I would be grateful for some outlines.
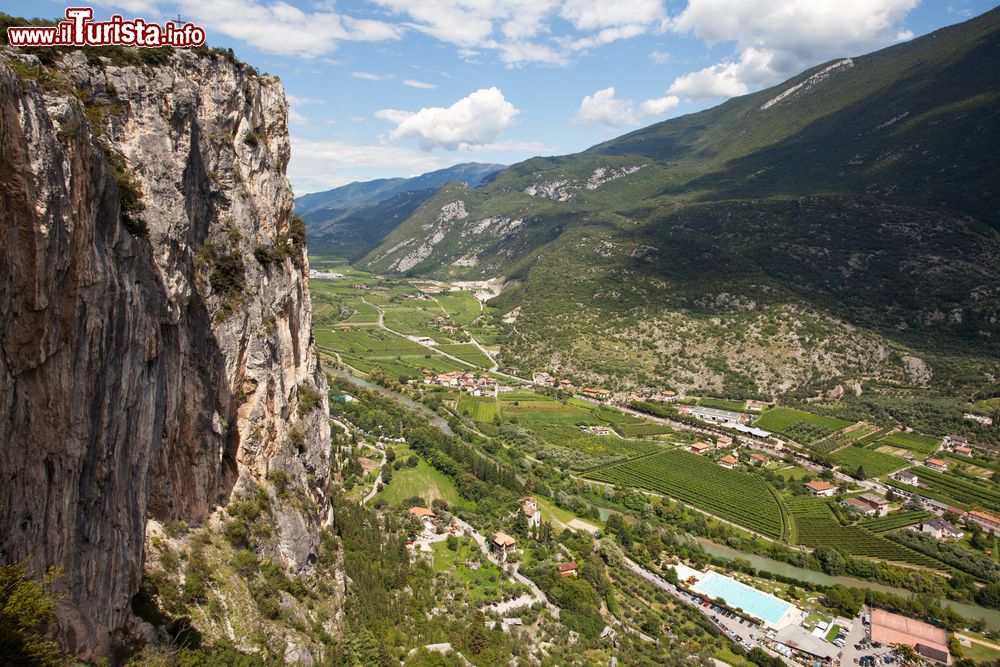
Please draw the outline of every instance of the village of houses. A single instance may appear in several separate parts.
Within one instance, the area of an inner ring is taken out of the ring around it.
[[[948,665],[952,661],[944,629],[880,609],[867,610],[855,619],[833,618],[812,626],[804,626],[805,613],[794,604],[718,571],[697,572],[680,562],[674,567],[683,576],[679,587],[646,570],[642,573],[685,603],[695,605],[725,632],[747,648],[758,646],[794,665],[885,665],[899,657],[888,647],[899,644],[909,645],[924,661]],[[748,401],[744,412],[686,403],[676,392],[666,390],[641,396],[619,396],[607,390],[588,387],[576,388],[571,381],[540,373],[514,387],[487,373],[467,371],[437,372],[423,368],[423,377],[413,383],[457,390],[475,397],[487,397],[535,386],[556,388],[575,397],[628,410],[629,401],[646,400],[674,406],[678,413],[705,425],[675,424],[706,436],[686,447],[692,454],[708,457],[724,468],[780,466],[786,459],[815,472],[822,471],[809,458],[808,451],[764,429],[753,426],[755,414],[770,407],[767,403]],[[910,491],[874,479],[858,480],[837,471],[826,479],[803,481],[802,490],[810,496],[832,498],[858,518],[881,517],[906,505],[918,505],[932,515],[909,528],[941,541],[961,541],[971,527],[1000,537],[1000,518],[979,510],[964,510],[934,498],[935,494],[921,495],[920,469],[947,474],[951,463],[935,454],[921,461],[906,457],[911,465],[888,476]],[[483,555],[532,592],[502,604],[505,615],[499,622],[505,630],[520,623],[516,610],[545,600],[538,588],[517,572],[518,564],[509,562],[519,547],[517,537],[501,530],[484,535],[454,516],[446,521],[430,508],[416,506],[407,510],[423,527],[411,544],[414,554],[429,551],[429,545],[453,535],[473,537]],[[941,442],[941,451],[969,457],[983,450],[960,436],[949,436]],[[523,512],[531,536],[542,522],[542,512],[533,498],[525,498],[511,513]],[[725,599],[746,600],[737,611],[714,603],[710,590],[717,590],[720,581],[725,583]],[[560,577],[577,576],[577,564],[570,559],[553,564]],[[596,436],[611,436],[616,432],[609,426],[584,424],[580,428]],[[784,608],[781,618],[772,618],[766,608]],[[469,561],[466,566],[476,569],[479,561]]]

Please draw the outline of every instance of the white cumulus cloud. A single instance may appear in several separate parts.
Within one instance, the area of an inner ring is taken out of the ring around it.
[[[492,143],[506,129],[512,125],[519,111],[507,100],[499,89],[492,87],[478,90],[448,107],[430,107],[414,112],[386,109],[375,112],[377,117],[395,124],[396,128],[389,133],[389,140],[416,139],[423,151],[439,147],[451,150],[465,150]]]
[[[615,87],[609,87],[584,97],[576,114],[572,120],[576,124],[592,127],[598,126],[617,127],[638,124],[638,119],[631,101],[618,99],[615,94]]]
[[[680,101],[678,97],[674,95],[670,95],[659,98],[650,99],[643,102],[640,106],[640,110],[644,115],[653,116],[658,116],[666,114],[669,111],[678,106]]]
[[[909,33],[900,25],[919,0],[812,0],[792,2],[788,0],[688,0],[685,10],[666,22],[672,31],[695,34],[707,43],[735,42],[737,55],[698,71],[677,77],[669,92],[690,98],[723,97],[744,94],[754,88],[774,84],[808,67],[833,58],[865,53],[907,38]]]
[[[179,0],[178,5],[184,20],[199,24],[211,33],[216,32],[244,41],[263,51],[279,54],[303,56],[309,58],[321,56],[336,50],[338,41],[378,41],[398,39],[402,33],[398,26],[381,21],[358,19],[332,11],[307,12],[280,0],[268,3],[251,0]]]

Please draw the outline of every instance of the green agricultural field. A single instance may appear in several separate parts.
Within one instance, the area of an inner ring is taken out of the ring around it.
[[[888,455],[869,449],[852,445],[839,450],[832,457],[845,473],[853,475],[860,465],[866,473],[866,478],[880,477],[900,469],[908,465],[908,462],[903,459]]]
[[[654,442],[624,439],[612,434],[602,436],[584,432],[581,428],[573,424],[547,423],[543,421],[520,424],[531,430],[545,443],[543,448],[537,452],[539,457],[559,466],[581,471],[660,451],[662,447]],[[504,411],[505,417],[510,415]]]
[[[931,454],[938,450],[941,442],[940,439],[915,433],[907,432],[895,432],[883,438],[882,442],[890,445],[904,448],[909,450],[926,454]]]
[[[894,512],[886,516],[869,519],[858,524],[859,526],[875,533],[884,533],[888,532],[920,523],[925,520],[934,516],[932,513],[921,510],[907,510]]]
[[[467,325],[480,316],[481,310],[479,302],[471,292],[460,291],[443,293],[434,296],[437,302],[444,310],[455,324],[459,326]]]
[[[464,343],[462,344],[446,344],[435,346],[441,351],[456,357],[481,368],[489,369],[492,365],[488,358],[480,351],[478,347],[470,343]]]
[[[444,499],[452,509],[472,504],[463,499],[451,478],[429,465],[423,458],[419,458],[416,467],[403,466],[400,470],[393,470],[391,481],[375,497],[375,501],[380,499],[393,506],[401,505],[405,500],[417,496],[421,497],[428,507],[434,499]],[[395,447],[397,459],[405,460],[412,452],[406,447]]]
[[[597,419],[589,405],[585,408],[578,407],[571,405],[564,405],[555,399],[549,399],[533,393],[526,398],[516,398],[516,393],[501,395],[501,410],[504,416],[508,418],[514,417],[520,422],[528,424],[536,423],[573,425],[578,423],[601,424],[601,420]]]
[[[491,423],[498,414],[498,405],[495,397],[474,397],[464,394],[458,399],[457,409],[458,413],[464,415],[468,416],[476,422]]]
[[[939,562],[915,551],[901,546],[869,531],[856,526],[843,526],[832,519],[805,517],[796,518],[798,544],[814,548],[824,546],[840,549],[852,555],[891,561],[907,562],[913,564],[937,569],[942,566]]]
[[[833,514],[828,500],[824,498],[817,498],[810,496],[794,496],[785,500],[786,505],[790,514],[796,518],[805,517],[832,518]]]
[[[1000,492],[996,485],[987,485],[959,475],[952,472],[942,473],[935,472],[925,468],[920,468],[915,470],[921,482],[928,485],[931,489],[959,501],[972,505],[980,505],[994,511],[1000,511]]]
[[[754,426],[783,435],[793,440],[807,444],[814,442],[834,432],[849,426],[851,422],[835,418],[818,415],[786,407],[778,407],[767,411],[754,421]]]
[[[697,401],[697,405],[705,407],[740,412],[746,412],[746,405],[745,401],[735,401],[713,398],[702,398]]]
[[[624,437],[644,437],[669,434],[674,433],[673,429],[666,425],[650,422],[643,422],[634,424],[620,424],[614,425],[615,430]]]
[[[786,511],[774,490],[758,476],[745,472],[725,469],[708,459],[680,450],[670,450],[624,463],[610,466],[589,472],[585,476],[599,481],[651,490],[673,497],[723,518],[776,539],[786,537],[788,520]]]

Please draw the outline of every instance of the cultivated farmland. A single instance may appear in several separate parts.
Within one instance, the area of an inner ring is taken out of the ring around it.
[[[836,431],[849,426],[851,422],[835,418],[818,415],[786,407],[778,407],[765,412],[754,422],[754,426],[783,435],[788,438],[806,444],[814,442]]]
[[[779,540],[786,535],[787,516],[782,504],[771,487],[759,477],[745,472],[725,469],[708,459],[680,450],[672,450],[588,472],[586,476],[595,480],[652,490],[675,498],[728,520]]]
[[[903,468],[909,463],[903,459],[899,458],[861,447],[851,445],[838,451],[832,457],[845,473],[853,475],[859,466],[863,468],[866,478],[879,477]]]
[[[925,520],[934,516],[932,513],[921,510],[907,510],[893,513],[887,516],[870,519],[857,524],[866,529],[876,533],[883,533],[913,525],[920,523]]]
[[[833,547],[854,555],[893,561],[900,561],[933,568],[940,568],[940,563],[922,554],[896,544],[882,537],[857,526],[844,526],[832,519],[804,517],[796,520],[798,539],[799,544],[815,548],[824,546]]]
[[[909,432],[896,432],[888,435],[881,442],[925,454],[932,454],[940,447],[940,439]]]

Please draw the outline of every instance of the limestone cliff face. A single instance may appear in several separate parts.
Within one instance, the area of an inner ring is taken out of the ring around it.
[[[329,447],[325,380],[318,368],[310,332],[310,305],[304,244],[291,221],[292,193],[284,173],[289,156],[286,104],[281,84],[223,56],[178,52],[159,65],[119,66],[71,51],[51,66],[9,51],[0,53],[0,532],[0,561],[27,560],[36,574],[51,566],[62,566],[64,632],[72,648],[86,652],[130,619],[129,601],[139,584],[146,517],[199,522],[241,487],[265,482],[268,472],[283,470],[313,506],[281,508],[276,551],[292,571],[308,567],[323,506]],[[300,409],[300,400],[318,393],[321,404],[311,411]]]

